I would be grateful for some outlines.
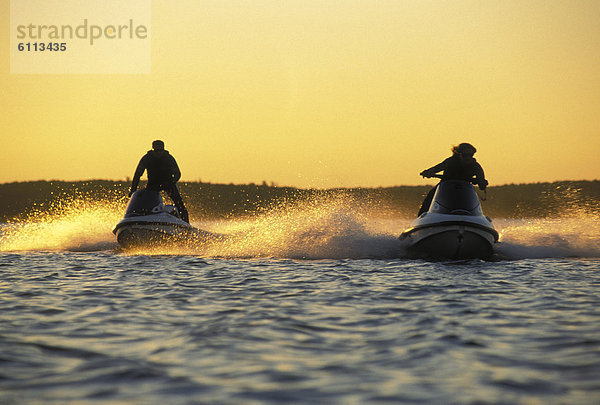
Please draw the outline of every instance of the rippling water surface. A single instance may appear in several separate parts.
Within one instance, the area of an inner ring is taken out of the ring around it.
[[[250,222],[199,224],[239,236],[227,245],[182,252],[119,252],[104,218],[97,215],[98,227],[86,228],[57,220],[4,226],[0,257],[0,403],[110,403],[161,404],[215,403],[596,403],[600,402],[600,266],[597,223],[581,224],[581,220],[499,221],[496,225],[502,236],[498,261],[429,262],[404,259],[395,237],[403,223],[392,222],[370,223],[334,211],[312,222],[302,214],[300,223],[284,215]]]

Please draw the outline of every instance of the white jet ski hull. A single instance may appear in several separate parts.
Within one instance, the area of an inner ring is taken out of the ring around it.
[[[117,237],[117,241],[121,247],[126,248],[178,243],[183,242],[197,236],[198,230],[182,220],[167,213],[161,213],[153,215],[148,215],[140,217],[125,218],[116,225],[113,232]]]
[[[400,236],[400,240],[404,241],[410,254],[414,257],[425,258],[470,259],[477,258],[486,259],[493,255],[493,245],[498,239],[498,234],[491,226],[484,223],[488,219],[484,217],[472,221],[456,218],[450,220],[417,224],[403,232]]]

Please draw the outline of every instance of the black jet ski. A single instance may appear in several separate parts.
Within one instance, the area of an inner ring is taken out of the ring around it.
[[[147,189],[141,189],[132,194],[123,219],[116,225],[113,231],[120,246],[124,248],[159,246],[173,244],[177,245],[198,242],[216,236],[208,232],[197,229],[181,219],[177,210],[173,205],[164,205],[162,197],[158,191]]]
[[[428,212],[421,214],[398,238],[405,243],[407,249],[412,256],[422,258],[465,259],[479,258],[488,259],[493,253],[493,246],[498,240],[499,235],[492,225],[492,220],[483,214],[477,193],[474,188],[469,182],[461,180],[442,180],[438,185]]]

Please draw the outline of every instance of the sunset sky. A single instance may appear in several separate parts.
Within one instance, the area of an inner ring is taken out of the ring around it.
[[[428,184],[417,173],[449,156],[451,145],[469,141],[479,149],[476,157],[484,168],[491,185],[560,180],[600,179],[600,1],[506,0],[439,1],[377,0],[260,0],[242,1],[152,0],[151,74],[10,74],[9,0],[0,0],[1,46],[0,95],[2,151],[0,182],[47,180],[125,179],[131,177],[139,160],[154,139],[163,139],[182,169],[182,180],[230,183],[265,182],[304,187],[369,186]]]

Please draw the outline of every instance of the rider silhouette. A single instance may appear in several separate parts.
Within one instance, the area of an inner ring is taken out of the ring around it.
[[[136,169],[129,194],[130,196],[137,190],[140,178],[146,169],[147,171],[148,181],[147,188],[152,190],[161,191],[165,191],[177,208],[181,216],[182,220],[189,223],[188,213],[178,189],[176,183],[180,179],[181,175],[179,168],[173,156],[168,153],[164,148],[164,142],[160,140],[156,140],[152,142],[152,149],[148,151],[141,159]]]
[[[481,166],[473,156],[477,149],[469,143],[462,143],[457,146],[452,147],[453,155],[442,162],[432,167],[421,172],[420,175],[424,177],[432,177],[439,172],[443,170],[442,180],[462,180],[471,182],[478,185],[481,190],[485,190],[488,184]],[[423,213],[428,211],[434,196],[437,186],[429,191],[422,204],[418,213],[418,217]]]

